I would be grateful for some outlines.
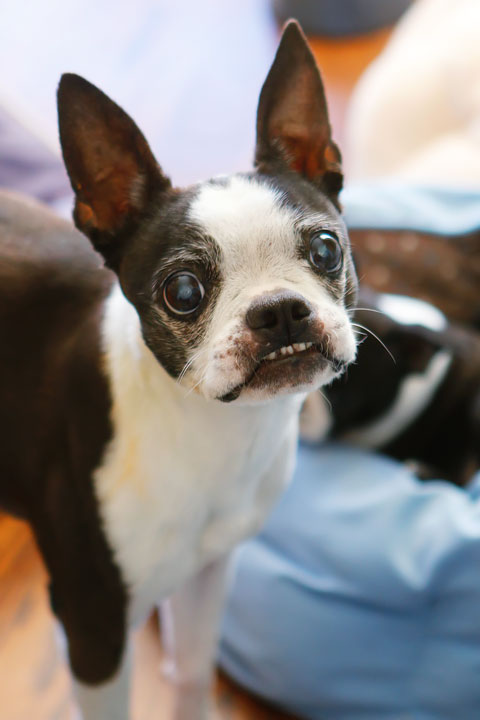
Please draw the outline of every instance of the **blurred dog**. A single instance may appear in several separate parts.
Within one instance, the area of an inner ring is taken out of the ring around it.
[[[480,334],[474,330],[448,322],[445,316],[430,304],[410,297],[377,293],[361,288],[360,307],[356,312],[354,326],[365,335],[359,347],[357,361],[346,374],[319,394],[309,398],[303,415],[302,426],[305,439],[315,441],[328,435],[362,447],[379,450],[399,460],[408,462],[419,476],[425,479],[444,478],[462,486],[480,464]]]

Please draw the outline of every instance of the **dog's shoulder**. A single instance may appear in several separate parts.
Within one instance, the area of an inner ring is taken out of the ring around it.
[[[111,283],[110,274],[103,266],[103,261],[85,237],[75,229],[71,223],[55,215],[49,208],[26,196],[2,190],[0,194],[0,275],[1,279],[0,290],[2,295],[15,292],[15,300],[21,300],[20,293],[31,296],[33,292],[66,292],[67,288],[71,292],[88,291],[90,298],[95,290],[100,293]]]
[[[67,222],[58,218],[47,208],[31,200],[8,193],[0,193],[0,436],[0,506],[29,519],[49,573],[52,604],[68,635],[70,661],[78,677],[96,683],[115,672],[123,648],[126,598],[122,581],[103,533],[92,485],[92,475],[111,436],[110,417],[111,403],[108,379],[103,370],[102,327],[105,300],[112,282],[112,277],[86,239]]]
[[[0,193],[0,204],[0,362],[2,370],[0,377],[0,433],[2,438],[0,468],[10,491],[16,488],[19,493],[33,483],[42,483],[47,475],[46,458],[55,461],[68,433],[70,441],[78,435],[71,423],[89,428],[90,446],[98,452],[108,433],[109,394],[107,382],[102,378],[100,328],[104,301],[112,282],[111,276],[89,244],[69,223],[56,217],[49,209],[33,201],[8,193]]]

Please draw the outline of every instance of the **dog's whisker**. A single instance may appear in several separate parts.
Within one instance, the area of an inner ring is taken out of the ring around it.
[[[330,412],[333,413],[333,409],[332,404],[328,397],[319,389],[318,392],[327,403],[329,407]]]
[[[385,317],[389,317],[389,315],[385,312],[384,311],[372,308],[361,307],[357,307],[353,309],[356,311],[363,311],[372,312],[384,315]]]
[[[362,324],[352,322],[352,326],[362,329],[376,339],[379,343],[385,350],[391,358],[396,365],[396,360],[392,353],[381,339],[371,330],[365,326],[361,325]]]
[[[364,343],[368,336],[365,334],[364,334],[360,336],[355,336],[360,338],[361,339],[357,340],[357,346],[359,346]]]
[[[203,353],[200,351],[196,353],[187,361],[179,375],[176,381],[178,384],[181,381],[192,365],[201,355]]]
[[[207,373],[207,369],[205,369],[197,383],[195,383],[192,387],[188,389],[187,393],[185,394],[185,398],[189,397],[194,390],[206,379]]]
[[[183,378],[188,371],[191,367],[194,362],[196,362],[199,358],[208,353],[208,348],[201,348],[195,352],[192,356],[186,363],[178,377],[176,381],[179,384]]]
[[[178,377],[176,381],[178,385],[179,384],[193,363],[196,358],[192,356],[187,362],[184,366]]]

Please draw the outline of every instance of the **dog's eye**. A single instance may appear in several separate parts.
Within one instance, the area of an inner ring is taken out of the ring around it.
[[[338,272],[341,268],[343,263],[343,253],[339,242],[337,238],[334,234],[327,232],[322,232],[313,236],[310,242],[310,262],[317,268],[325,272],[330,273]]]
[[[163,287],[163,298],[166,306],[173,312],[180,315],[186,315],[195,311],[199,306],[204,296],[204,288],[198,279],[194,274],[185,271],[172,274],[166,280]]]

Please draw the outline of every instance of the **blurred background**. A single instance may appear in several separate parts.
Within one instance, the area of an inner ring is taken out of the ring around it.
[[[340,5],[333,0],[297,0],[293,1],[247,0],[241,3],[220,0],[167,2],[160,0],[142,0],[134,6],[125,0],[90,3],[27,0],[13,7],[4,0],[1,4],[0,57],[4,70],[0,87],[0,106],[55,153],[59,151],[56,123],[55,91],[62,71],[78,72],[100,87],[133,115],[149,139],[162,164],[180,185],[209,175],[249,168],[252,154],[257,96],[275,51],[281,25],[289,16],[297,16],[311,37],[319,37],[312,45],[325,75],[335,133],[343,145],[346,105],[354,84],[366,66],[387,42],[391,25],[408,5],[410,0],[346,0]]]
[[[346,190],[343,197],[361,280],[377,291],[399,292],[431,301],[451,319],[475,330],[480,326],[479,198],[480,186],[480,4],[475,0],[275,0],[136,0],[135,4],[124,0],[59,0],[0,2],[0,186],[30,193],[69,217],[72,195],[60,158],[56,120],[55,93],[61,72],[77,72],[96,84],[131,114],[148,139],[160,163],[176,184],[184,185],[212,175],[250,169],[253,155],[256,106],[259,92],[273,58],[284,20],[296,16],[304,27],[324,78],[334,136],[344,155]],[[74,716],[68,677],[58,650],[48,608],[44,573],[25,525],[0,515],[0,720],[65,720]],[[158,671],[160,656],[153,620],[139,636],[134,698],[135,720],[161,719],[165,701]],[[234,720],[286,717],[221,677],[216,688],[217,718]]]

